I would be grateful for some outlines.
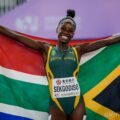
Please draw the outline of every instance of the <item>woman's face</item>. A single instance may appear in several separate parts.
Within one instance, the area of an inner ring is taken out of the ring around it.
[[[59,28],[57,30],[59,42],[61,42],[65,44],[65,43],[69,43],[72,38],[73,38],[75,30],[75,28],[73,24],[69,22],[66,22],[62,25],[57,27]]]

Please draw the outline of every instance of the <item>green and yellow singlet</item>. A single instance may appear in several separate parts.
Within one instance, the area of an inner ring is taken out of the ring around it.
[[[56,46],[52,47],[52,46],[49,48],[47,61],[46,66],[46,71],[48,79],[49,87],[52,100],[52,105],[54,105],[58,107],[59,109],[67,114],[73,113],[72,112],[77,106],[80,100],[80,88],[77,79],[77,75],[79,68],[79,64],[78,57],[77,53],[76,48],[72,47],[70,47],[65,51],[63,51]]]

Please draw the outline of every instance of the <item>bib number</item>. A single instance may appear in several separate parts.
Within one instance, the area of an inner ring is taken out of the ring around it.
[[[66,97],[79,96],[80,94],[80,89],[77,79],[74,77],[70,77],[66,78],[56,78],[52,80],[52,92],[53,98],[62,98]]]

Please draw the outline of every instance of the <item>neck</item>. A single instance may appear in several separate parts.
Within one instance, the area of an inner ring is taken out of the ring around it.
[[[59,43],[57,44],[58,48],[60,48],[62,50],[67,50],[68,48],[68,43],[57,42]]]

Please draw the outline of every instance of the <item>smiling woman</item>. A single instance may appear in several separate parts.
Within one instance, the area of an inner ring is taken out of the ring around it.
[[[84,103],[81,95],[80,94],[80,88],[77,79],[77,75],[79,68],[79,57],[76,49],[77,48],[68,46],[68,45],[72,38],[73,38],[76,27],[76,24],[73,18],[75,15],[75,11],[73,10],[68,10],[67,12],[67,16],[60,21],[57,28],[58,37],[58,41],[57,46],[52,47],[49,49],[47,62],[46,66],[46,70],[48,77],[49,85],[51,96],[51,119],[54,120],[70,120],[68,119],[75,120],[82,120],[83,118],[84,113],[85,115]],[[55,59],[53,60],[54,57],[60,59]],[[60,81],[60,84],[57,84],[58,81]],[[78,110],[78,109],[80,109],[79,113]],[[76,111],[77,109],[77,113]]]
[[[2,26],[0,26],[0,33],[1,33],[24,44],[29,47],[33,49],[37,50],[42,53],[43,57],[44,64],[46,69],[47,76],[49,85],[49,89],[51,97],[50,103],[51,107],[50,112],[51,116],[51,120],[83,120],[83,115],[86,113],[85,110],[84,100],[80,91],[80,86],[77,79],[79,68],[79,63],[82,55],[88,52],[99,49],[99,48],[113,44],[120,42],[120,36],[108,37],[110,38],[103,39],[99,41],[91,43],[88,43],[78,44],[74,46],[69,46],[69,43],[72,39],[74,35],[76,28],[76,24],[73,18],[75,17],[75,11],[73,10],[68,10],[67,12],[67,16],[61,20],[60,21],[58,25],[56,30],[58,34],[58,41],[56,46],[40,41],[31,39],[32,38],[27,37]]]
[[[59,41],[60,42],[64,44],[64,43],[68,43],[69,41],[70,40],[71,40],[74,34],[76,28],[76,24],[74,20],[73,19],[75,15],[75,12],[71,10],[69,10],[68,9],[66,18],[64,18],[59,22],[56,32],[57,30]]]

